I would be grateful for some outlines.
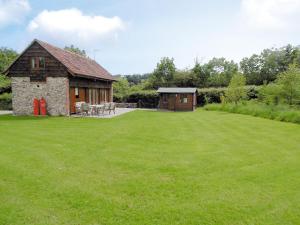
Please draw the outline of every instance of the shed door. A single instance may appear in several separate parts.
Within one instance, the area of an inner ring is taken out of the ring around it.
[[[171,110],[175,110],[175,105],[176,95],[174,94],[169,94],[168,101],[168,109]]]

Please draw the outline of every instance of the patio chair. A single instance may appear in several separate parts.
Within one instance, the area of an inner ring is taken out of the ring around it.
[[[111,111],[113,111],[115,115],[116,104],[112,102],[111,104],[110,102],[109,109],[109,113],[110,115]]]
[[[82,109],[81,105],[86,102],[76,102],[75,105],[75,113],[78,114],[82,114]]]
[[[102,104],[96,106],[96,112],[98,116],[99,114],[99,116],[104,113],[104,105]]]
[[[106,113],[105,112],[105,111],[109,111],[110,109],[110,103],[104,103],[104,106],[102,110],[102,114]]]
[[[90,108],[88,103],[82,103],[81,106],[81,111],[82,115],[85,114],[85,115],[89,115],[90,113]]]

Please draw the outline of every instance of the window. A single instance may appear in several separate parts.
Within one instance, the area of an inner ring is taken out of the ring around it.
[[[77,88],[75,88],[75,94],[76,98],[79,98],[79,89]]]
[[[45,69],[45,58],[43,57],[32,57],[31,60],[31,68],[32,70],[36,70]]]
[[[39,68],[43,68],[44,70],[45,66],[45,58],[43,57],[39,57]]]
[[[188,101],[187,94],[180,94],[180,103],[187,103]]]

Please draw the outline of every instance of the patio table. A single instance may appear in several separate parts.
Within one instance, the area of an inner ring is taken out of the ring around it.
[[[104,107],[104,105],[102,104],[93,104],[95,105],[90,105],[90,110],[92,115],[92,113],[96,114],[97,113],[97,109]]]

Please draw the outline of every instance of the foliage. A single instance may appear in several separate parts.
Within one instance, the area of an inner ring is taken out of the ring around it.
[[[4,94],[0,94],[0,110],[11,110],[12,108],[12,97],[11,93],[2,93]]]
[[[280,105],[269,105],[253,100],[254,101],[243,102],[243,104],[237,104],[239,105],[227,103],[228,104],[210,104],[205,106],[204,109],[214,111],[224,111],[232,113],[236,113],[249,115],[276,120],[288,122],[299,123],[300,125],[300,108],[295,107],[291,107],[286,105],[278,104]]]
[[[208,224],[225,225],[236,224],[243,225],[247,224],[258,225],[298,224],[300,217],[299,191],[300,183],[299,175],[300,167],[299,140],[300,126],[247,116],[220,112],[198,110],[194,112],[164,112],[136,111],[111,119],[49,117],[43,118],[7,116],[0,116],[0,153],[1,170],[0,212],[1,224],[19,225],[24,224],[42,224],[53,225],[72,224],[89,225],[93,224],[126,225],[173,225],[177,224],[188,225]]]
[[[204,67],[204,72],[209,75],[208,82],[209,82],[209,86],[218,87],[227,86],[229,83],[232,77],[238,70],[238,65],[233,61],[228,61],[224,58],[214,58],[202,67]]]
[[[246,95],[245,85],[246,81],[245,77],[241,74],[236,73],[231,79],[230,83],[225,93],[225,101],[228,102],[233,102],[236,104],[241,100],[245,99]]]
[[[11,49],[5,48],[1,47],[3,48],[0,48],[0,94],[6,92],[10,92],[10,89],[11,81],[9,78],[2,74],[1,73],[5,71],[12,62],[17,58],[18,54],[17,52]]]
[[[224,97],[227,90],[227,88],[225,87],[219,88],[215,88],[211,87],[213,88],[204,88],[198,89],[197,104],[201,106],[211,103],[221,103],[221,99],[223,95]],[[248,85],[250,86],[245,86],[244,89],[246,93],[247,96],[245,97],[248,99],[257,99],[259,95],[260,86]]]
[[[128,81],[131,86],[133,85],[137,85],[142,83],[146,81],[150,76],[152,74],[146,73],[148,74],[138,74],[128,75],[124,75],[124,76]]]
[[[195,81],[193,86],[198,87],[207,87],[208,85],[208,81],[210,74],[205,71],[203,66],[201,66],[197,59],[194,66],[191,71],[191,72]]]
[[[153,89],[156,89],[160,87],[166,87],[173,86],[174,77],[176,69],[173,58],[172,58],[165,57],[161,59],[153,73],[151,75],[149,79],[150,79],[150,84]]]
[[[247,84],[261,85],[265,82],[269,83],[277,79],[278,74],[283,72],[287,70],[290,64],[300,62],[300,51],[299,47],[295,47],[291,45],[289,45],[279,48],[275,48],[267,49],[263,50],[260,55],[255,54],[248,58],[243,58],[240,64],[241,69],[244,75],[246,76]]]
[[[177,70],[174,75],[174,82],[173,80],[174,86],[179,87],[197,87],[197,84],[198,82],[196,74],[189,70]]]
[[[0,94],[3,92],[8,90],[9,88],[10,90],[11,80],[9,78],[4,75],[1,75],[0,73]]]
[[[138,103],[138,107],[143,108],[156,108],[158,105],[159,100],[159,96],[155,90],[132,90],[125,95],[121,95],[114,93],[114,102],[121,102],[134,103]]]
[[[280,86],[281,90],[281,94],[284,100],[284,102],[290,105],[300,104],[300,69],[298,68],[297,68],[296,64],[291,64],[287,71],[280,73],[276,81],[276,83]]]
[[[113,83],[113,87],[114,93],[115,98],[119,100],[117,101],[122,101],[124,97],[128,95],[130,91],[130,88],[128,80],[126,78],[122,78],[122,77],[118,79],[118,81]]]
[[[259,92],[259,100],[260,100],[266,104],[268,105],[272,104],[275,105],[279,104],[279,101],[281,92],[281,88],[275,83],[271,83],[267,85],[265,84],[263,85]]]
[[[17,52],[11,49],[6,48],[2,47],[1,49],[0,47],[0,74],[4,72],[11,63],[17,58],[18,54]]]
[[[297,64],[291,64],[289,68],[286,71],[279,74],[278,77],[275,82],[267,85],[265,84],[261,90],[260,93],[260,99],[267,104],[275,104],[283,103],[291,105],[295,105],[300,104],[300,69],[295,65]]]
[[[132,92],[128,95],[127,100],[127,102],[132,103],[138,103],[138,107],[141,108],[157,108],[159,100],[159,96],[157,92],[155,91],[135,91],[137,92]]]
[[[86,52],[85,50],[82,50],[77,47],[76,48],[73,44],[69,46],[65,46],[64,49],[77,54],[82,56],[87,57]]]

